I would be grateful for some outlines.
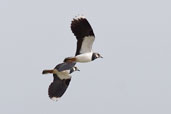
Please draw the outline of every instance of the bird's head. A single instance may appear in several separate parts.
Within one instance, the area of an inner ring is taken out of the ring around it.
[[[98,53],[93,53],[92,58],[92,60],[94,60],[98,58],[104,58]]]
[[[78,69],[79,68],[75,66],[70,69],[70,74],[75,71],[81,71]]]

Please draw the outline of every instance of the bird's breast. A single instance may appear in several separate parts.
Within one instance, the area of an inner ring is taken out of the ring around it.
[[[76,56],[76,61],[78,62],[85,63],[83,62],[88,62],[92,61],[92,55],[93,53],[91,51],[90,53],[86,53],[82,54]]]

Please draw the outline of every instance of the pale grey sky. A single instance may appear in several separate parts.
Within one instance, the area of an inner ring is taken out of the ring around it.
[[[72,114],[147,114],[171,114],[171,35],[171,9],[169,0],[121,0],[117,1],[111,0],[87,0],[83,1],[79,0],[74,0],[70,1],[66,0],[29,0],[25,1],[21,0],[0,0],[0,67],[1,71],[0,82],[0,114],[49,114],[53,113]],[[93,28],[96,36],[96,39],[93,47],[94,51],[101,53],[104,58],[96,60],[90,63],[82,64],[76,64],[82,72],[75,72],[69,87],[65,94],[58,102],[54,102],[49,99],[47,93],[48,87],[52,80],[52,75],[41,75],[42,70],[46,68],[52,68],[66,57],[74,55],[76,46],[76,40],[70,29],[70,25],[72,18],[79,14],[83,14],[87,17]]]

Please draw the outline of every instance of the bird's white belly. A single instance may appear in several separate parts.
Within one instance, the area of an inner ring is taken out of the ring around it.
[[[81,63],[88,62],[92,61],[92,55],[93,53],[91,51],[90,53],[86,53],[82,54],[76,56],[76,61],[79,62],[83,62]]]
[[[70,79],[71,77],[70,73],[69,75],[69,70],[67,70],[60,72],[55,69],[55,73],[61,80],[64,79]]]

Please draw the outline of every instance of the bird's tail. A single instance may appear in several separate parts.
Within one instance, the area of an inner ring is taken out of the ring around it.
[[[76,62],[76,57],[68,57],[66,58],[65,58],[63,62]]]
[[[53,72],[53,70],[43,70],[42,74],[54,73]]]

